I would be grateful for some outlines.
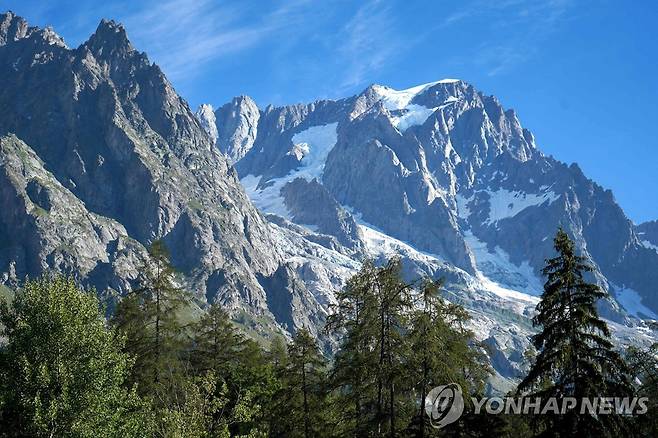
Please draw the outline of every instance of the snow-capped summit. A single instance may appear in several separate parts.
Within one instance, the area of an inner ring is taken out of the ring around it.
[[[259,132],[246,154],[234,163],[252,201],[264,212],[274,214],[305,228],[309,238],[335,250],[337,241],[346,248],[339,250],[357,260],[362,256],[387,257],[395,253],[402,256],[409,276],[427,275],[446,278],[449,292],[458,296],[475,315],[483,311],[482,305],[511,309],[523,319],[530,316],[543,286],[540,271],[545,259],[553,253],[552,238],[560,224],[572,235],[579,249],[595,268],[592,278],[613,297],[602,305],[607,319],[634,326],[643,324],[640,320],[658,314],[658,299],[652,286],[658,281],[658,253],[651,245],[648,226],[640,238],[611,195],[586,177],[577,166],[568,166],[541,153],[531,132],[524,128],[514,110],[504,108],[497,98],[485,95],[466,82],[455,79],[445,79],[399,90],[383,85],[372,85],[355,97],[280,107],[269,107],[261,112],[253,129]],[[518,327],[502,327],[497,321],[500,315],[480,314],[481,338],[501,336],[521,346],[524,330]],[[633,269],[640,262],[646,269]]]
[[[413,102],[416,98],[429,90],[433,87],[440,84],[454,84],[462,81],[455,79],[445,79],[416,86],[402,90],[396,90],[387,86],[377,85],[373,85],[372,89],[376,95],[380,96],[382,104],[391,114],[391,120],[393,125],[402,133],[412,126],[422,125],[434,112],[441,108],[459,101],[457,97],[452,95],[445,96],[443,102],[436,102],[434,106],[429,107]]]
[[[254,101],[242,95],[216,111],[219,134],[226,141],[217,145],[231,156],[252,199],[264,212],[277,214],[314,230],[332,228],[345,241],[345,229],[329,227],[316,211],[333,211],[330,216],[350,217],[410,246],[418,251],[433,255],[467,273],[486,272],[510,289],[538,292],[537,277],[544,258],[551,253],[551,237],[558,225],[568,225],[583,253],[597,266],[596,277],[603,288],[612,292],[632,287],[651,310],[658,313],[658,300],[651,292],[651,282],[631,269],[630,261],[641,256],[649,264],[658,264],[658,254],[639,239],[613,198],[585,177],[577,166],[567,166],[541,153],[531,132],[524,128],[513,110],[504,108],[495,96],[487,96],[460,79],[444,79],[399,90],[383,85],[373,85],[359,95],[335,101],[330,100],[259,110]],[[605,225],[619,230],[619,239],[593,238]],[[311,134],[331,131],[333,138]],[[486,254],[492,249],[498,256],[493,259]],[[318,204],[320,198],[327,200],[325,205]]]

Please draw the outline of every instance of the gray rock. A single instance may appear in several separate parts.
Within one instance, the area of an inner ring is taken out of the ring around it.
[[[249,201],[237,179],[237,173],[217,149],[185,101],[179,97],[160,69],[132,46],[122,25],[103,19],[94,35],[77,49],[68,49],[52,30],[28,27],[24,20],[9,13],[0,16],[0,107],[10,109],[0,113],[0,132],[11,134],[2,138],[0,231],[1,235],[0,278],[34,276],[49,270],[72,273],[104,295],[110,288],[120,293],[129,287],[147,247],[154,239],[163,239],[169,247],[175,267],[180,270],[187,285],[198,294],[200,300],[219,301],[235,313],[248,312],[254,320],[270,321],[262,330],[284,330],[270,310],[272,291],[266,287],[288,287],[292,277],[284,274],[277,282],[262,282],[262,278],[271,278],[284,264],[283,256],[273,243],[269,224]],[[308,305],[309,316],[317,305],[307,300],[295,305],[298,312]],[[293,330],[299,318],[285,328]]]
[[[216,124],[216,118],[212,105],[207,104],[200,105],[195,114],[201,125],[206,132],[210,137],[214,146],[216,144],[218,136],[219,136]]]
[[[260,112],[255,102],[250,98],[246,96],[235,97],[231,102],[219,108],[215,113],[218,129],[217,143],[221,151],[226,154],[230,162],[234,163],[240,160],[252,147],[257,135],[258,124],[260,117]]]
[[[354,218],[336,201],[326,188],[315,179],[310,182],[301,178],[297,178],[287,183],[281,190],[285,203],[292,214],[295,222],[302,224],[313,224],[318,233],[335,236],[340,244],[359,253],[362,249],[361,236]]]

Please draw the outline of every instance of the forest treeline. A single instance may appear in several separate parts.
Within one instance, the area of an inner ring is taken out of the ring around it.
[[[493,374],[486,349],[469,330],[469,313],[442,297],[441,283],[427,279],[409,283],[402,278],[400,260],[394,258],[382,267],[367,261],[337,294],[337,303],[324,328],[325,334],[339,340],[337,352],[326,358],[309,330],[299,329],[290,340],[276,335],[266,347],[243,335],[222,307],[213,303],[199,319],[188,323],[180,316],[193,297],[179,286],[165,246],[158,240],[150,249],[151,260],[142,268],[139,287],[121,299],[108,320],[94,292],[80,289],[72,279],[59,276],[30,280],[0,307],[0,437],[414,437],[523,437],[527,436],[568,437],[658,436],[656,405],[658,386],[658,347],[615,350],[608,326],[597,314],[596,303],[604,294],[597,286],[586,281],[589,265],[575,253],[573,241],[560,229],[555,238],[556,257],[545,261],[545,289],[533,321],[538,330],[527,353],[528,372],[510,395],[529,398],[648,397],[648,413],[641,415],[601,415],[579,414],[579,405],[568,411],[544,415],[475,414],[470,397],[486,397],[488,378]],[[458,420],[438,430],[426,413],[424,401],[434,386],[458,383],[464,393],[465,411]]]

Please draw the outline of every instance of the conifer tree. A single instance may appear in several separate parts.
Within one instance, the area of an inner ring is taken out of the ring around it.
[[[166,403],[166,399],[172,395],[178,374],[182,371],[181,357],[185,342],[183,327],[179,320],[180,311],[190,300],[189,293],[177,286],[176,272],[170,261],[170,257],[164,242],[156,240],[149,249],[150,260],[141,268],[140,287],[121,300],[114,317],[114,322],[120,332],[126,335],[126,351],[136,358],[132,374],[133,381],[138,384],[138,390],[142,394],[157,398],[160,403]]]
[[[272,436],[313,438],[327,436],[332,432],[327,427],[326,380],[326,361],[319,350],[316,341],[306,329],[302,329],[297,332],[288,348],[288,362],[285,372],[282,376],[281,389],[275,396],[276,409],[273,413],[277,419],[271,432]]]
[[[377,387],[376,419],[377,423],[377,433],[384,433],[392,437],[396,436],[398,429],[398,423],[406,425],[407,421],[404,415],[411,413],[406,409],[410,405],[400,396],[409,383],[406,377],[405,360],[410,355],[408,341],[405,335],[408,325],[408,312],[411,307],[411,293],[413,285],[405,282],[402,278],[401,271],[402,267],[400,258],[393,258],[383,267],[378,270],[378,274],[375,278],[375,292],[377,311],[376,325],[378,332],[376,342],[376,348],[378,359],[376,371]]]
[[[200,373],[211,370],[221,374],[229,374],[231,368],[239,365],[239,356],[247,341],[232,323],[228,314],[219,304],[212,304],[208,310],[192,328],[193,338],[193,346],[191,354],[191,359],[196,372]]]
[[[272,373],[268,365],[263,351],[258,344],[242,335],[231,321],[229,315],[219,304],[215,303],[209,309],[192,328],[193,336],[193,345],[190,353],[192,365],[197,381],[204,383],[203,389],[214,388],[216,399],[225,399],[222,409],[204,415],[212,420],[212,431],[217,430],[217,425],[226,425],[227,430],[233,435],[249,435],[263,429],[267,422],[264,416],[264,410],[274,390]]]
[[[268,359],[273,368],[274,372],[277,377],[281,377],[288,364],[288,355],[287,346],[284,338],[280,335],[276,335],[272,338],[269,350],[267,354]]]
[[[583,257],[576,255],[574,243],[561,228],[553,241],[557,256],[547,261],[543,273],[547,278],[542,296],[532,323],[542,330],[532,338],[538,354],[528,374],[519,385],[518,390],[530,397],[540,397],[545,401],[552,397],[562,400],[566,397],[574,397],[577,401],[577,406],[563,414],[541,416],[544,436],[573,436],[586,437],[617,436],[624,427],[624,419],[619,415],[602,415],[580,414],[582,397],[623,397],[633,394],[628,380],[627,368],[618,353],[614,351],[607,325],[597,314],[596,302],[605,295],[598,286],[587,282],[583,276],[592,270]]]
[[[637,397],[647,397],[647,412],[642,414],[635,415],[633,421],[636,432],[639,436],[658,436],[658,344],[655,343],[647,348],[642,348],[634,346],[628,348],[626,355],[626,359],[630,369],[632,379],[635,383]]]
[[[406,334],[408,330],[408,316],[411,305],[411,292],[413,285],[405,282],[401,275],[401,261],[395,257],[382,267],[376,267],[370,262],[365,263],[359,273],[348,282],[347,286],[338,296],[338,304],[328,326],[330,330],[344,335],[340,351],[336,357],[336,363],[332,376],[332,384],[338,391],[337,401],[344,400],[343,425],[345,435],[360,435],[366,432],[392,436],[405,427],[412,413],[414,402],[409,396],[410,389],[406,365],[409,355],[409,346]]]
[[[464,328],[470,317],[461,306],[445,302],[438,293],[442,284],[428,279],[424,282],[420,292],[420,306],[412,315],[409,335],[411,346],[411,360],[408,366],[415,390],[419,395],[419,403],[409,432],[418,437],[433,436],[436,431],[430,428],[429,418],[426,414],[424,401],[429,391],[436,386],[457,383],[467,395],[482,395],[487,377],[490,372],[483,351],[474,344],[473,333]],[[492,429],[485,432],[491,433]]]
[[[337,303],[327,321],[327,331],[342,337],[341,346],[335,356],[330,378],[332,388],[336,390],[335,409],[340,419],[339,435],[350,436],[364,436],[369,428],[373,426],[376,395],[376,381],[373,370],[377,370],[378,360],[375,346],[377,339],[377,332],[376,320],[378,315],[376,302],[375,287],[377,269],[371,261],[366,261],[359,273],[350,278],[344,288],[337,293]]]

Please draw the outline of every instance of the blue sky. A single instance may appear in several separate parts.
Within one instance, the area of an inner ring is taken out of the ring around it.
[[[634,222],[658,218],[658,33],[658,2],[651,0],[497,0],[391,0],[335,1],[301,0],[277,1],[147,0],[66,1],[0,0],[0,10],[10,9],[37,25],[51,25],[72,47],[81,44],[94,30],[103,16],[123,22],[134,45],[158,63],[193,108],[205,102],[218,106],[238,94],[249,94],[262,106],[349,96],[376,82],[400,89],[450,76],[468,81],[487,94],[495,94],[506,107],[516,109],[523,125],[533,131],[542,151],[566,162],[577,162],[588,176],[615,193],[616,198]]]

